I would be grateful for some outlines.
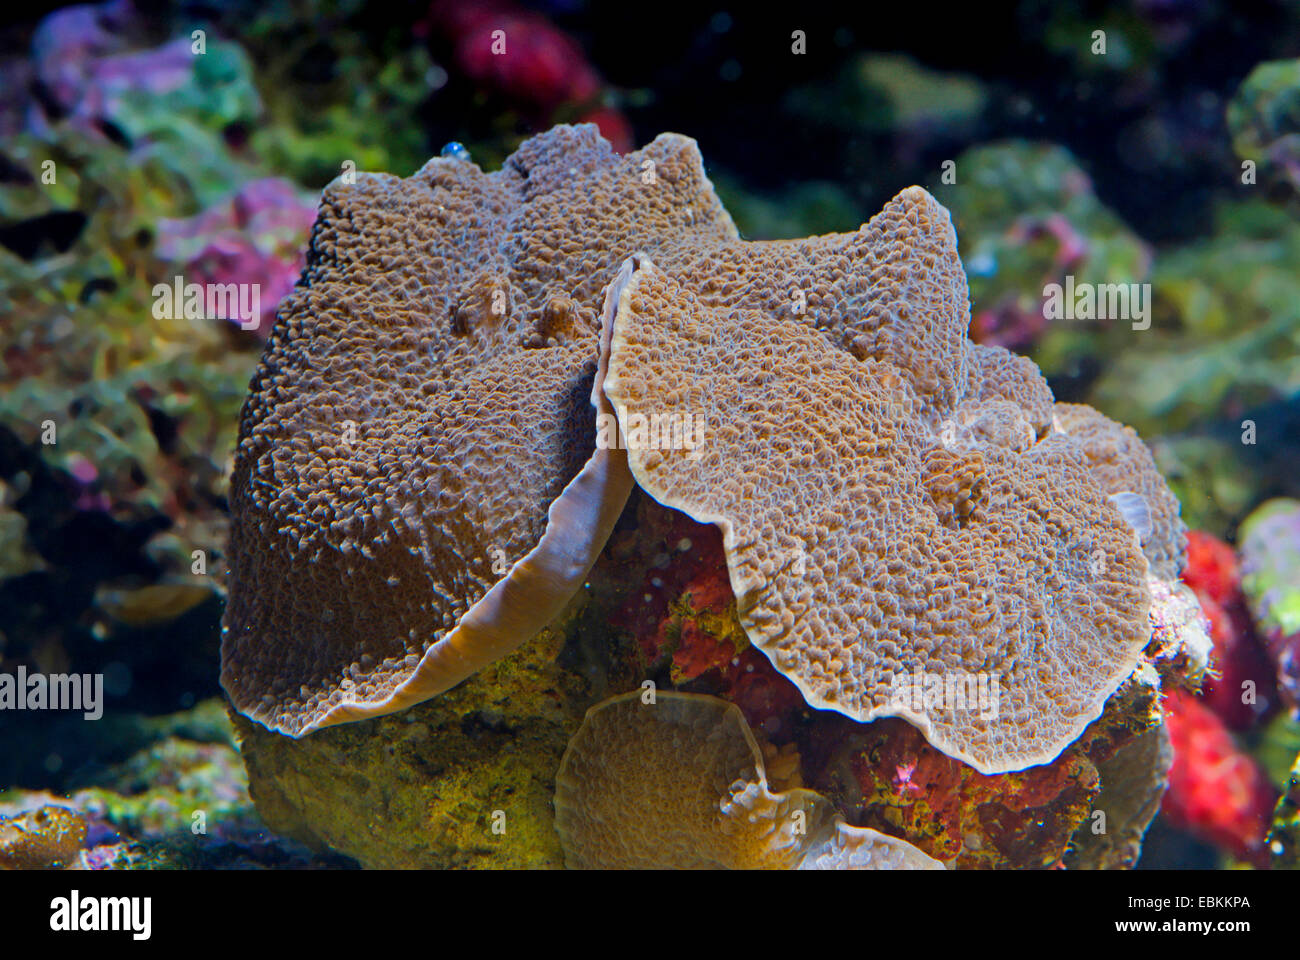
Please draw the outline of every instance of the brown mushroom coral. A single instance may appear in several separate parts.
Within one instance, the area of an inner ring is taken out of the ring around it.
[[[1147,565],[1132,530],[1107,496],[1107,475],[1093,472],[1097,456],[1052,426],[1052,394],[1030,361],[968,343],[966,289],[948,213],[922,189],[910,187],[855,234],[771,243],[722,243],[696,261],[660,266],[644,256],[622,292],[609,341],[604,392],[616,407],[636,482],[656,499],[722,529],[739,615],[749,637],[800,689],[809,703],[865,722],[879,716],[904,716],[941,750],[990,774],[1048,762],[1080,734],[1135,665],[1149,634]],[[699,442],[676,447],[643,426],[685,420],[698,424]]]
[[[844,824],[825,797],[804,788],[775,793],[768,786],[761,751],[739,709],[717,698],[685,693],[636,691],[604,701],[591,709],[566,751],[556,778],[556,825],[569,867],[577,869],[846,869],[942,869],[942,865],[899,838]]]
[[[1088,459],[1091,472],[1104,492],[1121,507],[1127,494],[1140,499],[1140,508],[1147,520],[1146,528],[1140,531],[1143,550],[1150,564],[1152,577],[1163,580],[1177,580],[1185,564],[1186,546],[1186,527],[1180,517],[1180,506],[1159,472],[1150,451],[1133,429],[1113,421],[1087,405],[1057,403],[1055,407],[1055,427],[1068,435]]]
[[[1152,522],[1147,548],[1161,577],[1177,564],[1169,497],[1147,462],[1124,474],[1137,438],[1059,408],[1033,362],[968,342],[967,288],[948,214],[924,189],[908,187],[857,232],[795,241],[745,243],[714,194],[692,140],[669,134],[622,158],[589,127],[560,127],[527,141],[495,174],[456,159],[435,159],[409,179],[367,174],[326,188],[301,284],[282,304],[243,413],[231,487],[231,586],[222,639],[222,682],[238,711],[293,737],[327,725],[391,712],[442,692],[537,633],[575,594],[609,534],[634,478],[659,501],[722,527],[742,622],[754,643],[817,705],[863,720],[894,714],[914,722],[937,747],[990,773],[1048,761],[1077,736],[1132,668],[1147,635],[1147,562],[1133,528]],[[994,706],[953,704],[956,686],[979,678]],[[916,691],[936,678],[946,687],[943,707]]]
[[[619,266],[634,251],[703,247],[737,237],[733,223],[712,192],[693,141],[667,134],[628,157],[617,156],[592,126],[560,127],[527,141],[495,174],[456,159],[433,159],[411,178],[364,174],[330,184],[323,196],[303,279],[282,305],[243,412],[231,486],[230,596],[223,627],[222,682],[237,710],[273,729],[295,737],[329,724],[392,712],[443,691],[537,633],[575,593],[607,537],[631,486],[621,454],[595,448],[594,380],[602,305],[616,301]]]

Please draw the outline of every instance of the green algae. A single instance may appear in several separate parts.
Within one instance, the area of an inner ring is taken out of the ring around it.
[[[1241,159],[1255,161],[1260,167],[1257,173],[1261,181],[1289,188],[1293,200],[1300,191],[1300,59],[1261,62],[1250,72],[1228,105],[1226,115],[1234,150]]]
[[[1300,279],[1294,267],[1300,260],[1300,223],[1261,201],[1220,204],[1213,236],[1161,255],[1151,278],[1155,307],[1152,328],[1135,337],[1130,349],[1115,357],[1094,390],[1101,409],[1125,410],[1125,421],[1141,432],[1180,430],[1221,417],[1226,411],[1246,409],[1300,392],[1300,370],[1292,360],[1300,346]]]
[[[1289,775],[1286,790],[1279,800],[1275,809],[1273,823],[1268,840],[1268,844],[1274,868],[1300,869],[1300,755],[1297,756]]]
[[[223,701],[214,697],[189,711],[158,717],[105,716],[109,738],[135,739],[142,744],[123,761],[84,770],[75,785],[63,796],[18,789],[0,791],[0,817],[53,804],[73,811],[90,825],[90,837],[75,864],[92,869],[166,869],[349,866],[349,861],[335,857],[322,859],[286,839],[269,834],[249,797],[246,770],[234,743],[234,732]]]
[[[1096,197],[1090,178],[1067,149],[1056,145],[1017,140],[974,146],[955,160],[955,183],[935,182],[930,186],[936,197],[951,210],[963,263],[967,267],[976,334],[980,334],[980,313],[1007,310],[1025,318],[1026,329],[1008,331],[1007,342],[1024,347],[1033,344],[1029,352],[1048,377],[1075,368],[1084,358],[1108,356],[1133,335],[1128,324],[1101,320],[1043,321],[1044,287],[1072,275],[1077,285],[1143,282],[1150,270],[1151,254],[1145,243]]]
[[[1243,561],[1242,589],[1249,601],[1258,626],[1266,636],[1286,637],[1300,632],[1300,501],[1281,498],[1266,502],[1251,513],[1241,526],[1240,539]]]

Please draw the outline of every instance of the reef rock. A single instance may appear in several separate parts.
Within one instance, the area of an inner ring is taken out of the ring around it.
[[[1278,689],[1292,710],[1300,710],[1300,501],[1277,498],[1260,506],[1243,522],[1240,532],[1240,546],[1242,570],[1242,588],[1249,602],[1251,611],[1277,672]]]
[[[589,698],[587,681],[559,664],[565,633],[550,629],[447,693],[399,714],[332,727],[295,741],[235,714],[253,799],[268,827],[318,850],[334,849],[370,868],[559,868],[564,862],[551,811],[555,774],[570,736],[580,723]]]
[[[1293,195],[1300,193],[1300,118],[1300,59],[1261,62],[1252,70],[1228,105],[1226,117],[1237,156],[1262,166],[1261,175],[1275,187],[1286,185]]]
[[[0,869],[38,869],[65,868],[74,862],[85,840],[87,832],[86,822],[76,811],[57,805],[44,805],[20,816],[9,818],[0,817]]]
[[[1173,760],[1173,752],[1167,728],[1161,724],[1142,733],[1122,746],[1108,759],[1098,764],[1097,769],[1102,788],[1093,802],[1093,815],[1081,823],[1073,838],[1073,848],[1064,860],[1071,869],[1130,869],[1138,862],[1145,832],[1159,811]]]

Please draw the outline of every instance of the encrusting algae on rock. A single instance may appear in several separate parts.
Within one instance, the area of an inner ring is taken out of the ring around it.
[[[272,829],[317,850],[334,849],[371,868],[560,868],[564,863],[550,808],[555,773],[570,735],[580,722],[589,693],[586,679],[561,667],[565,632],[548,628],[542,634],[450,691],[400,714],[329,728],[297,740],[275,734],[237,714],[233,715],[249,773],[250,791],[261,816]]]
[[[40,869],[63,868],[73,863],[87,836],[87,826],[83,817],[75,811],[64,807],[46,805],[14,818],[0,818],[0,869]]]
[[[326,188],[307,267],[297,291],[284,301],[242,418],[232,487],[231,592],[223,636],[223,684],[236,708],[256,801],[271,824],[373,864],[468,864],[523,828],[500,797],[513,794],[534,834],[499,845],[506,862],[559,865],[545,799],[565,744],[597,699],[666,668],[659,682],[762,690],[745,711],[786,762],[826,760],[845,744],[890,729],[867,722],[895,716],[919,731],[918,743],[960,771],[1044,780],[1043,802],[1063,811],[1049,840],[1006,821],[931,838],[917,853],[947,860],[1049,866],[1058,860],[1099,789],[1098,769],[1124,770],[1123,745],[1160,725],[1157,671],[1177,678],[1205,669],[1194,638],[1198,624],[1162,613],[1184,562],[1183,530],[1176,503],[1136,433],[1084,406],[1057,403],[1034,363],[1000,348],[972,344],[965,277],[948,212],[920,187],[907,188],[857,232],[759,244],[741,239],[703,171],[693,140],[664,134],[642,151],[616,156],[591,127],[558,127],[525,143],[498,172],[486,175],[462,157],[434,159],[409,180],[367,174]],[[622,548],[619,530],[673,528],[654,516],[667,512],[717,527],[716,584],[702,567],[690,585],[664,571],[694,553],[692,536]],[[1095,859],[1129,863],[1159,784],[1134,785],[1118,816],[1133,828]],[[978,677],[981,706],[899,694],[916,678],[943,691]],[[484,755],[472,718],[527,734]],[[923,821],[886,816],[877,826],[911,838]],[[641,580],[693,590],[637,601]],[[848,794],[822,793],[826,805],[849,810]],[[1166,623],[1162,645],[1152,646],[1153,623]],[[492,833],[494,811],[516,826]]]

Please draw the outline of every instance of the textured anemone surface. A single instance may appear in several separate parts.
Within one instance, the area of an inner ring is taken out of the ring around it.
[[[734,225],[712,192],[693,141],[665,134],[637,153],[620,158],[591,126],[560,127],[528,141],[494,174],[461,159],[434,159],[408,180],[377,173],[336,180],[324,191],[302,281],[283,302],[241,418],[231,489],[230,595],[223,630],[222,683],[239,711],[293,737],[332,723],[388,713],[441,692],[538,632],[574,594],[602,546],[631,487],[621,455],[594,446],[599,313],[623,262],[632,252],[704,247],[736,236]]]
[[[774,793],[768,785],[762,753],[738,707],[714,697],[659,691],[652,699],[639,691],[608,699],[590,710],[566,751],[556,778],[556,824],[570,869],[942,869],[942,865],[904,841],[868,828],[851,827],[835,815],[829,800],[813,791],[797,789]]]
[[[721,527],[741,621],[751,639],[812,704],[864,721],[887,715],[908,718],[942,751],[991,774],[1047,762],[1078,736],[1134,667],[1149,634],[1148,564],[1133,528],[1108,495],[1121,477],[1151,500],[1159,534],[1150,548],[1161,567],[1173,570],[1177,506],[1135,435],[1093,412],[1080,442],[1053,422],[1053,396],[1032,361],[967,341],[969,318],[965,283],[948,214],[927,192],[909,187],[856,233],[792,241],[720,244],[692,261],[661,265],[644,256],[622,291],[609,340],[604,392],[619,413],[634,477],[658,501]],[[698,423],[691,445],[666,444],[640,427],[657,421]]]

